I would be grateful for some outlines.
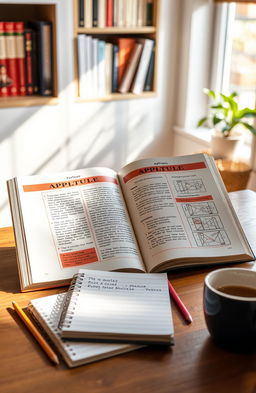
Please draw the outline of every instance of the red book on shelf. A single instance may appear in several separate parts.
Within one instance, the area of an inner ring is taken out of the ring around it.
[[[8,95],[7,87],[8,85],[7,69],[6,58],[6,45],[4,31],[4,23],[0,21],[0,97],[3,97]]]
[[[24,34],[25,46],[25,67],[26,87],[26,94],[28,95],[32,95],[34,91],[33,84],[33,70],[32,61],[33,63],[32,56],[32,35],[33,33],[31,29],[27,29]]]
[[[16,48],[16,60],[17,64],[18,84],[18,95],[23,96],[27,95],[26,94],[26,90],[25,69],[25,59],[24,38],[24,22],[15,22],[14,25],[15,38]]]
[[[8,82],[9,84],[7,88],[8,94],[10,96],[17,96],[18,92],[18,74],[17,70],[16,51],[15,39],[14,30],[14,22],[4,22],[4,26],[6,43],[6,51],[7,55],[6,59],[7,73]]]
[[[135,45],[135,39],[131,38],[119,38],[118,41],[118,48],[119,46],[118,53],[118,84],[120,84],[125,71],[126,65],[127,67],[129,57],[130,57]]]
[[[106,26],[108,27],[112,27],[113,25],[113,0],[107,0],[106,11]]]

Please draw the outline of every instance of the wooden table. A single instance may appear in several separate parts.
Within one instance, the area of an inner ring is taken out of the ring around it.
[[[168,393],[172,392],[179,393],[256,393],[256,354],[231,353],[218,348],[211,340],[205,326],[202,309],[202,293],[204,277],[212,268],[199,269],[174,273],[170,274],[171,281],[182,299],[190,311],[194,320],[191,325],[185,325],[174,305],[173,312],[175,331],[175,346],[171,349],[147,348],[121,355],[73,369],[68,369],[63,362],[57,367],[53,366],[12,310],[11,301],[16,299],[21,306],[25,307],[30,299],[52,294],[63,291],[59,289],[25,293],[20,293],[12,228],[1,228],[0,233],[0,350],[1,357],[0,374],[0,393],[38,393],[42,392],[53,393],[80,393],[115,393],[119,392],[132,393]],[[256,253],[256,193],[247,190],[235,192],[230,194],[233,203],[255,253]],[[241,266],[256,270],[255,263],[243,263]]]

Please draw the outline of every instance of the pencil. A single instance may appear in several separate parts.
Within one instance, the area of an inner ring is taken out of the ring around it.
[[[192,318],[189,312],[179,297],[169,280],[168,279],[168,284],[169,292],[172,298],[176,304],[179,310],[184,318],[189,324],[192,322]]]
[[[50,359],[54,364],[59,364],[59,360],[57,356],[51,348],[43,337],[36,328],[28,317],[17,303],[17,302],[13,301],[12,303],[15,310],[20,318],[21,319],[40,345]]]

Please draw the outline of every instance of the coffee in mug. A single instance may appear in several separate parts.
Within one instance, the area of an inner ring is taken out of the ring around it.
[[[207,327],[209,332],[215,341],[222,346],[230,349],[247,350],[256,350],[256,271],[240,268],[224,268],[213,271],[206,276],[204,284],[204,314]]]

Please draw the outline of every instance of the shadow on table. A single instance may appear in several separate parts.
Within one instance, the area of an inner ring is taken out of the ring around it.
[[[14,293],[20,292],[20,286],[19,281],[18,270],[16,260],[16,254],[15,247],[2,247],[0,250],[0,278],[1,276],[0,285],[0,291]]]
[[[220,387],[223,380],[223,387],[227,388],[229,385],[229,391],[233,393],[256,393],[256,376],[255,372],[256,360],[256,353],[254,352],[230,350],[225,349],[219,346],[213,341],[211,337],[207,337],[198,358],[198,364],[196,366],[196,376],[200,382],[200,388],[197,393],[217,393],[215,392],[222,393]]]

